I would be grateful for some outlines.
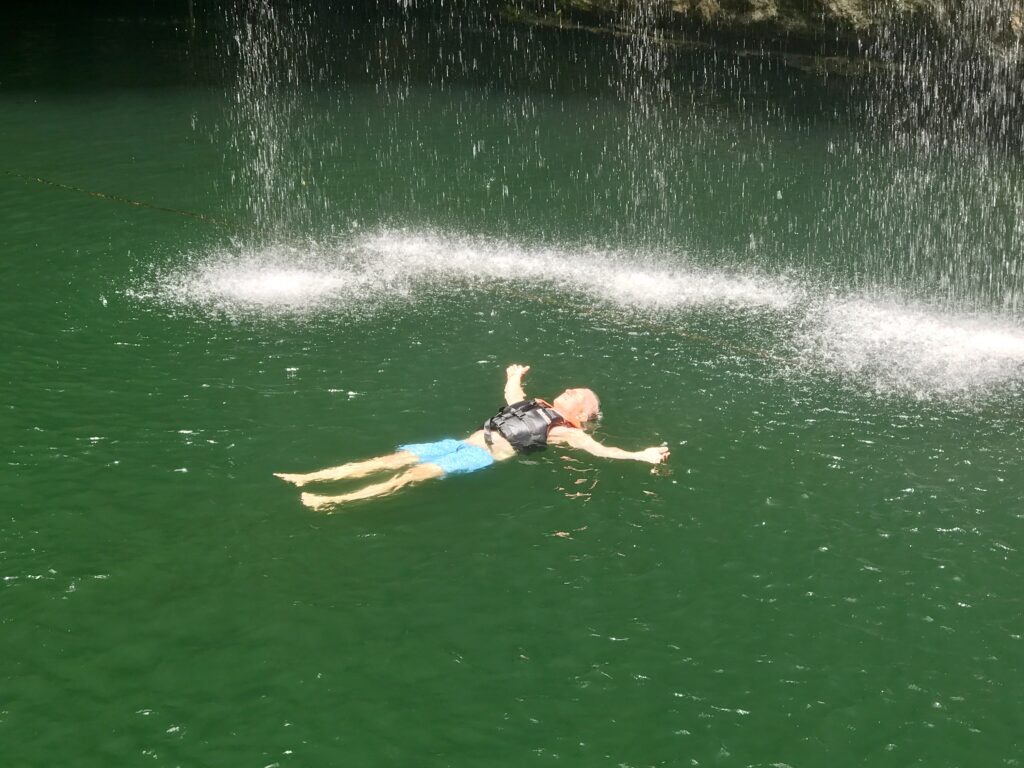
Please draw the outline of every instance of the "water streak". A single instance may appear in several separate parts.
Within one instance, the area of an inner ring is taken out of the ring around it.
[[[238,190],[242,212],[256,233],[271,235],[308,227],[319,168],[316,163],[317,147],[321,140],[309,116],[315,89],[327,72],[315,61],[318,48],[313,42],[312,29],[316,22],[309,8],[282,6],[269,0],[228,4],[227,23],[232,31],[220,53],[233,72],[226,118],[229,146],[238,170],[231,181]]]

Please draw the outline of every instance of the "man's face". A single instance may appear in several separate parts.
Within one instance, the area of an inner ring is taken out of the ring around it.
[[[597,396],[591,390],[583,388],[566,389],[553,403],[556,408],[582,422],[594,419],[599,414],[599,402]]]

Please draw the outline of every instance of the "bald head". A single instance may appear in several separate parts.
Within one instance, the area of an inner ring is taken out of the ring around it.
[[[600,403],[598,397],[592,390],[585,388],[572,388],[567,390],[554,399],[552,406],[561,413],[581,423],[594,420],[600,415]]]

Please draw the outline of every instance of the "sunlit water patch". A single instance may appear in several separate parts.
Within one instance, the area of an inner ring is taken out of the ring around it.
[[[730,270],[702,265],[681,254],[549,245],[528,245],[496,239],[427,231],[380,229],[327,244],[234,246],[187,258],[182,264],[157,273],[128,292],[134,297],[174,308],[189,308],[232,317],[301,318],[326,314],[365,315],[392,306],[472,291],[493,294],[510,291],[544,301],[562,299],[614,313],[627,309],[630,317],[668,328],[685,318],[690,331],[693,309],[761,318],[758,356],[804,374],[833,373],[859,387],[879,393],[929,397],[973,396],[1018,385],[1024,374],[1024,329],[1010,318],[970,315],[951,309],[927,307],[897,297],[884,300],[840,293],[815,283],[753,270]],[[749,339],[723,339],[723,348],[753,347]]]

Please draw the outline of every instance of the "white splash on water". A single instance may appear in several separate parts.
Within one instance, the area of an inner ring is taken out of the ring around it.
[[[671,325],[679,313],[696,308],[735,313],[759,313],[777,321],[768,324],[775,337],[768,359],[791,358],[800,370],[829,371],[872,391],[930,397],[970,395],[1024,382],[1024,328],[1007,318],[981,316],[916,304],[898,297],[885,300],[833,294],[818,286],[756,271],[716,269],[689,262],[685,255],[560,246],[531,246],[489,238],[424,231],[385,229],[326,245],[272,245],[257,249],[237,247],[194,257],[179,267],[156,275],[145,287],[129,291],[134,297],[236,317],[285,318],[325,314],[367,314],[393,304],[476,290],[493,294],[509,288],[534,292],[539,297],[555,294],[611,310],[625,309],[660,326]]]
[[[740,308],[784,308],[794,301],[793,287],[784,280],[752,272],[731,272],[674,264],[666,258],[621,251],[556,247],[529,247],[492,239],[398,230],[383,230],[330,245],[311,243],[304,246],[271,245],[256,250],[239,247],[196,257],[177,269],[157,275],[153,286],[132,291],[134,296],[231,315],[301,315],[329,311],[371,311],[395,299],[407,300],[468,289],[495,291],[504,288],[548,288],[561,293],[615,305],[671,308],[698,305],[724,305]]]
[[[437,289],[449,281],[488,290],[511,284],[521,287],[544,286],[557,291],[621,306],[681,307],[700,305],[726,305],[738,308],[784,308],[794,301],[793,289],[786,281],[755,272],[712,270],[690,264],[678,265],[677,258],[618,250],[557,247],[529,247],[498,240],[391,230],[370,235],[356,244],[361,251],[375,254],[374,265],[382,261],[417,282]]]
[[[883,392],[899,391],[923,397],[964,394],[1015,383],[1024,376],[1024,329],[1001,318],[960,314],[912,304],[852,298],[820,300],[806,311],[802,331],[796,338],[795,348],[807,356],[813,364],[825,367]]]
[[[246,315],[268,316],[309,314],[351,304],[380,290],[382,277],[357,266],[340,254],[335,258],[313,245],[303,248],[284,245],[273,245],[257,250],[243,248],[227,249],[188,259],[183,266],[157,275],[152,285],[144,289],[134,289],[134,295],[174,306],[195,306],[207,311],[233,316]]]

